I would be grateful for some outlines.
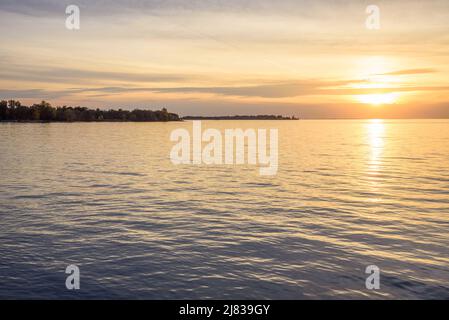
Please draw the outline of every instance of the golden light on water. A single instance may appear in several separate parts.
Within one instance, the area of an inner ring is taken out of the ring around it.
[[[379,148],[383,146],[383,135],[385,128],[384,121],[381,119],[374,119],[370,120],[367,127],[370,143],[371,148],[373,152]]]
[[[381,156],[383,151],[384,145],[384,137],[385,125],[383,120],[379,119],[373,119],[366,125],[370,152],[369,172],[373,173],[377,173],[379,171],[381,163]]]
[[[369,159],[367,165],[367,174],[369,178],[369,182],[370,186],[372,192],[376,193],[382,188],[382,184],[380,180],[376,177],[382,170],[382,155],[384,150],[384,146],[385,126],[384,121],[380,119],[371,119],[366,125],[366,131],[368,143],[369,151]],[[370,200],[372,202],[379,202],[381,199],[378,197],[371,197]]]

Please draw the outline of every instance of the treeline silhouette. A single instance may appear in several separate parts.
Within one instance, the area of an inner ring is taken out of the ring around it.
[[[90,109],[83,107],[52,107],[49,102],[42,101],[41,103],[30,106],[23,106],[19,101],[13,100],[6,101],[2,100],[0,103],[0,121],[43,121],[48,122],[52,121],[71,122],[81,121],[85,122],[94,121],[138,121],[142,122],[153,121],[181,121],[180,117],[176,114],[170,113],[164,108],[157,111],[136,109],[131,111],[119,109],[117,110],[109,109],[111,110]]]
[[[299,119],[294,116],[291,117],[279,115],[235,115],[233,116],[186,116],[181,119],[186,120],[297,120]]]

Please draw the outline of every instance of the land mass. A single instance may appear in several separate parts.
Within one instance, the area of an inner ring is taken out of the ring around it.
[[[38,122],[96,122],[119,121],[146,122],[165,121],[182,121],[178,114],[168,112],[164,107],[160,110],[147,110],[135,109],[131,111],[122,109],[112,110],[89,109],[85,107],[52,107],[49,102],[42,101],[41,103],[30,106],[23,106],[20,102],[15,100],[5,101],[0,101],[0,121]]]
[[[235,115],[233,116],[186,116],[181,119],[186,120],[297,120],[299,119],[294,116],[291,117],[279,115]]]
[[[181,117],[177,114],[168,112],[166,108],[159,110],[150,110],[134,109],[133,111],[120,109],[116,110],[112,109],[107,110],[95,109],[91,109],[84,107],[70,107],[64,106],[52,107],[50,103],[43,101],[41,103],[28,106],[22,105],[20,101],[14,100],[5,101],[3,99],[0,103],[0,121],[19,122],[127,122],[158,122],[192,120],[298,120],[295,116],[289,117],[278,115],[245,115],[223,116],[189,116]]]

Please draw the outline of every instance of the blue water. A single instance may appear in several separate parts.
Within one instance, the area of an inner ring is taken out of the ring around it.
[[[257,167],[249,165],[229,166],[175,166],[170,161],[170,131],[179,127],[191,128],[191,123],[136,123],[0,124],[0,298],[37,298],[204,299],[351,299],[356,298],[379,299],[449,299],[449,120],[336,121],[205,121],[203,126],[215,128],[279,128],[279,170],[275,177],[260,176]],[[368,290],[365,286],[365,267],[375,264],[381,269],[380,290]],[[72,263],[81,270],[81,290],[67,291],[65,268]]]

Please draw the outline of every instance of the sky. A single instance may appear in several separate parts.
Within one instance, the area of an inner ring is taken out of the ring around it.
[[[79,105],[92,108],[155,109],[163,107],[183,115],[279,114],[310,118],[449,118],[449,2],[445,0],[369,0],[158,0],[123,1],[101,0],[0,0],[0,99],[17,99],[26,105],[45,100],[54,105]],[[68,30],[65,25],[67,5],[77,5],[80,9],[80,30]],[[367,5],[377,5],[380,11],[380,29],[366,28]]]

